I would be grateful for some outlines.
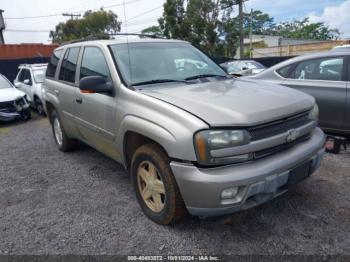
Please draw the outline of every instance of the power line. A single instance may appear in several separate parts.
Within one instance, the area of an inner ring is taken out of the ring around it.
[[[152,12],[163,7],[163,5],[159,5],[161,6],[158,6],[154,8],[140,14],[128,19],[127,21],[129,21],[144,15]]]
[[[31,19],[44,18],[51,17],[62,16],[62,13],[58,13],[54,14],[42,15],[35,16],[17,17],[7,17],[3,19],[10,20],[14,20],[27,19]],[[74,14],[83,13],[87,11],[95,11],[101,9],[99,8],[96,8],[92,9],[76,11],[73,12]],[[112,5],[106,6],[102,7],[104,8],[110,8],[120,6],[124,5],[122,4],[124,3],[121,3]],[[131,0],[133,1],[125,2],[126,5],[141,1],[142,0]]]
[[[49,30],[32,30],[16,29],[5,29],[5,32],[14,32],[29,33],[47,33],[51,31]]]

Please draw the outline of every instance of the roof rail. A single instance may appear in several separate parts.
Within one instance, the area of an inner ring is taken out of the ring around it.
[[[133,36],[146,37],[151,38],[163,39],[167,38],[163,36],[158,34],[150,34],[134,33],[117,33],[113,34],[108,34],[111,36]]]
[[[166,37],[156,34],[149,34],[131,33],[115,33],[111,34],[108,34],[108,36],[139,36],[141,39],[142,37],[146,38],[165,39]],[[87,36],[87,37],[79,39],[68,41],[61,43],[61,47],[62,46],[69,44],[82,42],[100,40],[108,40],[94,36]]]

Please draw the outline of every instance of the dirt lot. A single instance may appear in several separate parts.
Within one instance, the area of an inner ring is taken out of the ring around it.
[[[214,218],[202,220],[190,217],[180,224],[173,226],[161,226],[153,223],[144,216],[139,207],[131,187],[129,178],[120,165],[87,146],[81,146],[79,150],[71,153],[62,153],[56,149],[47,118],[37,117],[26,123],[19,122],[0,126],[0,254],[154,254],[279,254],[350,254],[350,151],[337,155],[326,155],[322,168],[314,175],[280,198],[257,208],[227,217]]]

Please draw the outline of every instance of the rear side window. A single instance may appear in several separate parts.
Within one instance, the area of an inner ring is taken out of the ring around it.
[[[77,63],[80,47],[73,47],[75,48],[70,48],[66,51],[60,70],[59,76],[59,80],[62,80],[68,82],[75,83],[75,78]]]
[[[105,58],[102,52],[99,48],[95,47],[86,47],[83,54],[82,63],[80,73],[80,79],[84,77],[91,76],[100,76],[104,77],[107,81],[111,81],[110,72]]]
[[[293,65],[287,65],[289,66],[282,67],[282,68],[277,70],[276,72],[281,76],[285,78],[287,78],[289,73],[292,66]]]
[[[54,78],[58,63],[62,54],[63,50],[55,50],[49,61],[48,66],[46,72],[46,76],[49,77]]]

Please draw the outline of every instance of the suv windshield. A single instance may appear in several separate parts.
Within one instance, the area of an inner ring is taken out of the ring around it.
[[[226,76],[225,72],[215,63],[199,50],[187,43],[173,43],[165,42],[163,43],[153,42],[147,43],[139,43],[119,44],[111,45],[112,54],[117,62],[118,67],[125,81],[129,85],[136,85],[142,83],[149,84],[158,82],[170,82],[183,81],[189,79],[194,79],[202,77],[219,76]]]
[[[0,75],[0,89],[13,88],[12,84],[7,80],[4,76]]]
[[[34,69],[33,72],[34,79],[36,83],[42,83],[44,81],[45,77],[45,69]]]

